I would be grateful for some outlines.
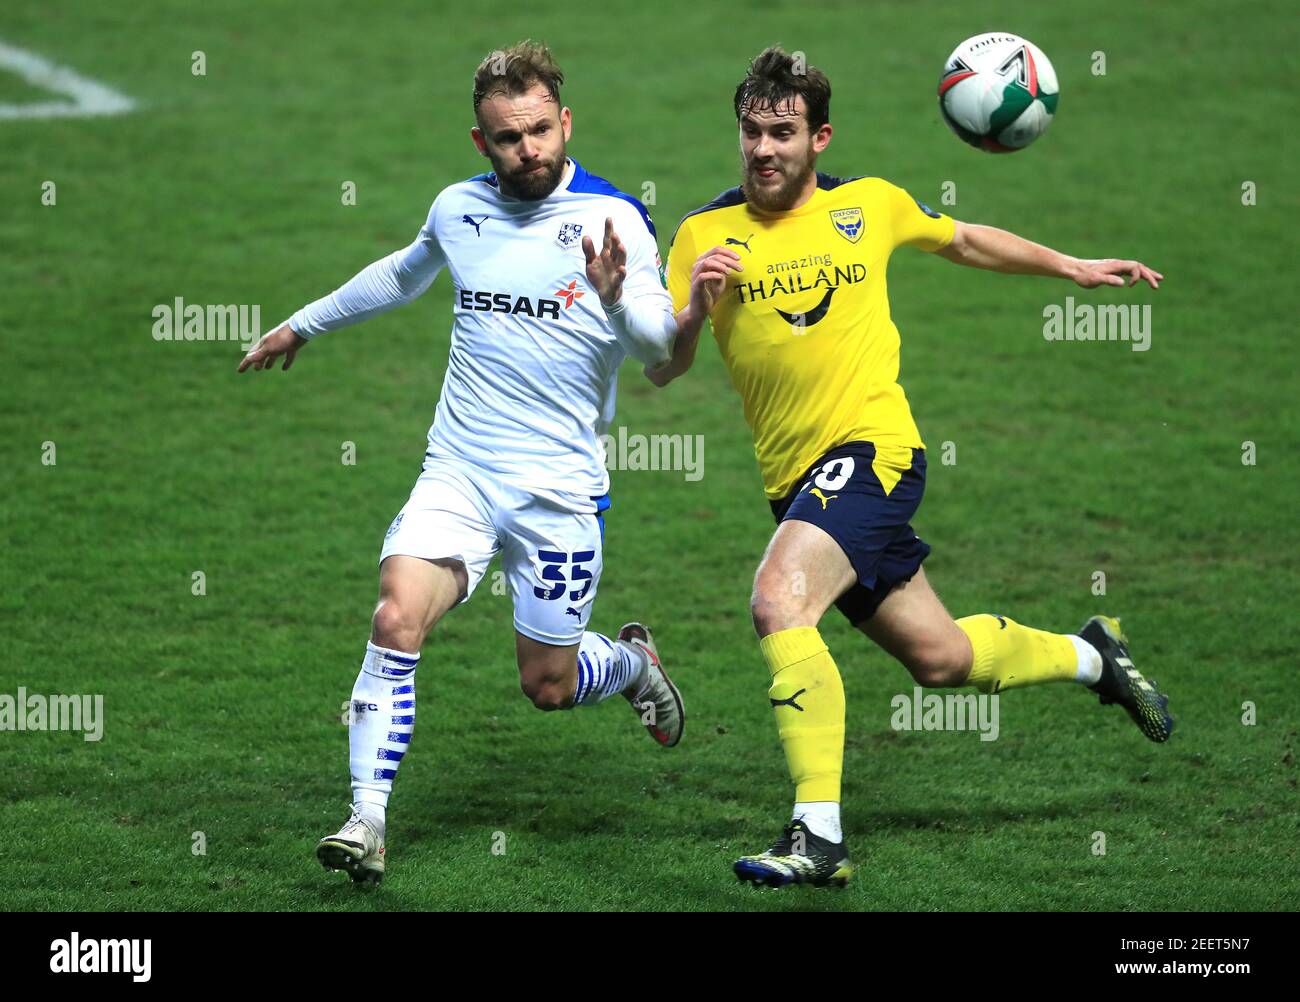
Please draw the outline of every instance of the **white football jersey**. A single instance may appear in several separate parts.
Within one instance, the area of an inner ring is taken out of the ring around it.
[[[629,253],[623,297],[628,304],[646,299],[671,316],[671,300],[663,285],[653,225],[642,203],[570,160],[557,190],[543,200],[527,201],[502,194],[493,173],[448,186],[436,198],[413,244],[371,265],[343,287],[296,312],[289,324],[305,338],[362,320],[421,295],[444,266],[452,273],[454,317],[449,362],[429,437],[429,458],[468,461],[576,511],[596,511],[596,500],[608,492],[608,478],[598,440],[614,416],[617,370],[625,357],[594,289],[587,285],[582,237],[590,235],[599,250],[608,216]]]

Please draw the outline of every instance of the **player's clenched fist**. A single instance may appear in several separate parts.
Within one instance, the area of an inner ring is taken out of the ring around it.
[[[692,272],[690,291],[690,307],[702,316],[710,312],[724,291],[728,273],[743,271],[738,252],[717,245],[696,259]]]
[[[241,361],[237,371],[241,373],[250,367],[258,370],[271,368],[277,358],[283,355],[285,360],[281,370],[287,370],[292,364],[297,351],[308,341],[293,331],[287,323],[263,336]]]

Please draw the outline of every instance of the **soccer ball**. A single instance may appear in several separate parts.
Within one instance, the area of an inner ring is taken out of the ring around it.
[[[938,88],[940,111],[946,123],[959,138],[973,146],[994,153],[1014,152],[1029,145],[1049,127],[1058,104],[1059,88],[1055,70],[1045,54],[1034,44],[1014,34],[995,32],[974,36],[960,43],[948,58]]]

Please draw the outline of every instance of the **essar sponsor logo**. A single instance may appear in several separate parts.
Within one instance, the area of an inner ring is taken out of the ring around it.
[[[532,317],[558,319],[560,314],[561,304],[559,300],[546,298],[534,298],[526,296],[517,296],[502,292],[476,291],[462,288],[458,290],[458,304],[461,309],[469,311],[502,313]]]
[[[567,310],[585,293],[577,287],[577,280],[573,280],[554,294],[558,298],[538,298],[502,292],[480,291],[461,288],[457,290],[459,308],[469,311],[506,313],[544,319],[559,319],[561,309]]]

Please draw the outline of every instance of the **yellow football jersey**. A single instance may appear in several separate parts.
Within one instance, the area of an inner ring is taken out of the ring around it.
[[[953,239],[955,221],[917,202],[902,189],[875,177],[842,180],[818,173],[818,188],[807,203],[789,212],[766,213],[748,204],[740,188],[731,189],[684,218],[672,240],[667,269],[668,286],[678,311],[688,302],[691,271],[698,255],[717,245],[737,250],[745,271],[732,274],[710,317],[712,329],[750,425],[767,496],[783,498],[813,462],[831,448],[853,440],[872,441],[880,451],[910,455],[911,447],[924,448],[899,380],[899,333],[891,320],[886,285],[886,266],[894,248],[906,244],[935,252]]]

